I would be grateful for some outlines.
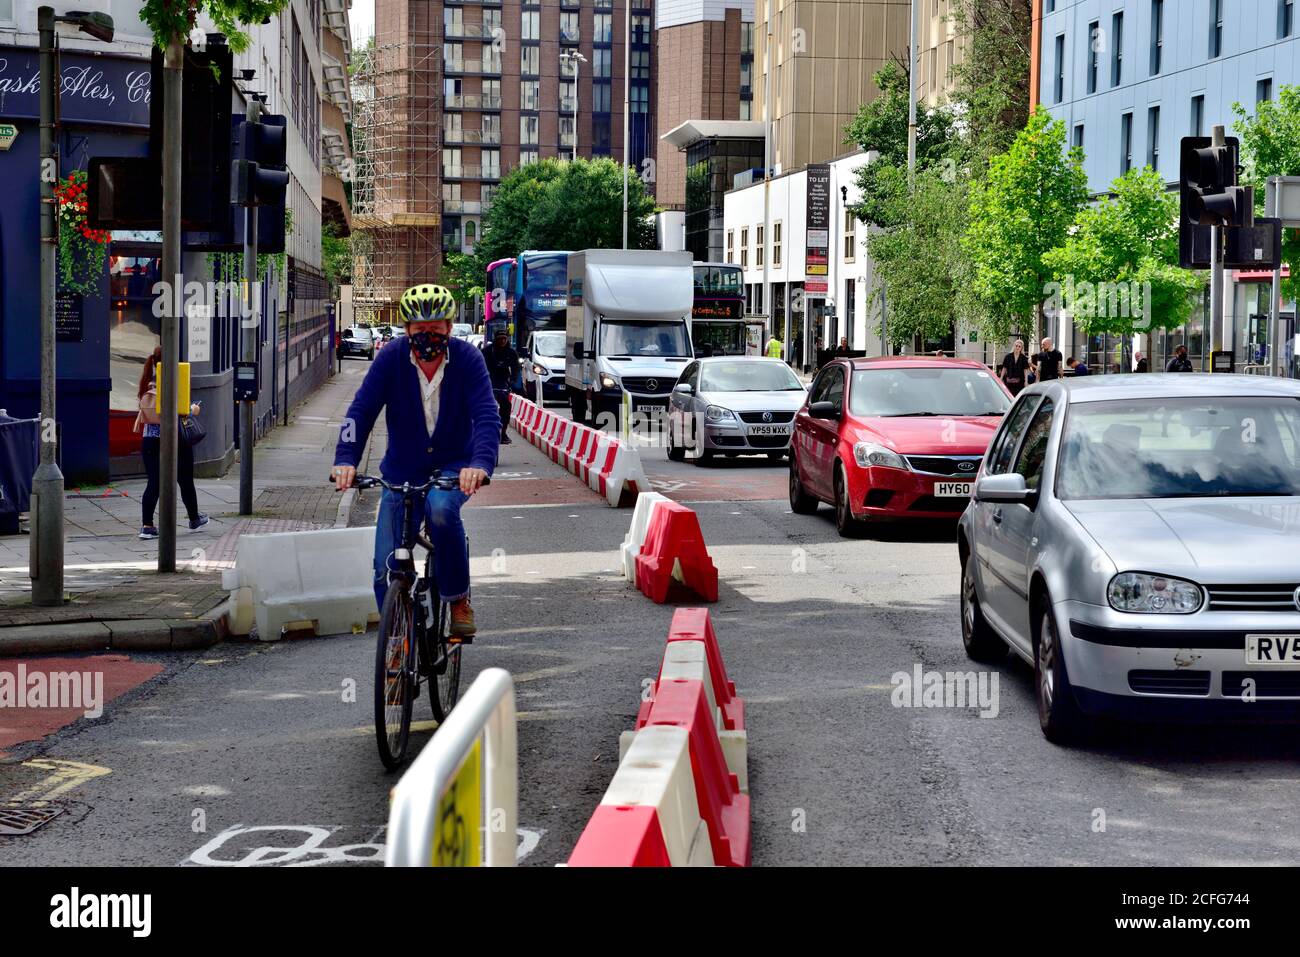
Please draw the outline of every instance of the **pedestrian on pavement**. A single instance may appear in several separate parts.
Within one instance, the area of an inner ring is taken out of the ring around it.
[[[457,311],[454,299],[445,287],[427,284],[408,289],[402,296],[398,308],[406,327],[406,348],[383,349],[370,367],[343,421],[332,476],[340,493],[353,486],[360,457],[381,409],[385,412],[388,440],[380,471],[389,483],[422,485],[434,476],[458,476],[460,486],[454,490],[431,489],[425,498],[423,519],[434,550],[440,597],[451,604],[451,634],[469,637],[476,630],[469,598],[469,558],[460,509],[490,475],[497,460],[500,415],[482,354],[470,342],[450,337],[451,322]],[[398,524],[404,496],[385,488],[377,518],[374,563],[374,590],[381,615],[387,588],[387,563],[400,537]],[[411,517],[414,525],[421,518],[418,512]]]
[[[1060,351],[1055,349],[1053,341],[1050,337],[1044,337],[1041,343],[1042,351],[1033,357],[1033,371],[1038,381],[1047,381],[1060,378],[1063,357]]]
[[[997,374],[1014,397],[1027,385],[1027,377],[1030,365],[1030,361],[1024,350],[1023,340],[1017,339],[1013,345],[1012,351],[1005,356],[998,368]]]
[[[851,351],[850,348],[847,336],[843,336],[840,341],[835,353],[836,357],[849,357]]]
[[[1075,377],[1086,376],[1090,374],[1090,370],[1086,363],[1079,360],[1072,356],[1067,359],[1066,364],[1071,371]]]
[[[497,401],[501,422],[500,443],[504,445],[512,444],[508,434],[508,426],[510,419],[510,393],[511,383],[520,366],[518,355],[509,343],[509,336],[503,327],[496,332],[492,344],[484,353],[484,357]]]
[[[1149,365],[1147,357],[1143,353],[1139,352],[1136,355],[1136,361],[1134,371],[1137,373],[1147,373],[1149,370]]]
[[[157,368],[162,358],[161,345],[146,359],[138,385],[139,407],[133,431],[142,434],[141,453],[148,480],[141,500],[142,524],[138,537],[144,540],[159,538],[159,532],[153,522],[160,490],[161,417],[157,410]],[[184,439],[180,429],[180,415],[175,419],[177,432],[177,482],[188,517],[190,530],[195,530],[209,523],[209,517],[199,511],[193,476],[193,448]],[[191,407],[191,415],[199,415],[200,405],[194,402]]]
[[[766,347],[766,356],[772,358],[781,358],[783,353],[783,349],[781,341],[774,335],[769,340]]]
[[[1193,367],[1187,355],[1187,349],[1185,345],[1179,345],[1176,350],[1174,356],[1169,359],[1164,372],[1171,373],[1189,373],[1194,371]]]

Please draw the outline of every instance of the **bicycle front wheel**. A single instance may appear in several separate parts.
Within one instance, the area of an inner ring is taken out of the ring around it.
[[[444,722],[458,700],[460,677],[462,644],[449,642],[448,633],[450,608],[447,602],[439,601],[435,627],[429,637],[434,659],[429,681],[431,703],[435,719],[440,723]]]
[[[388,589],[382,610],[376,652],[375,693],[375,722],[377,742],[381,761],[388,770],[393,770],[401,764],[405,756],[409,734],[414,694],[411,677],[411,662],[414,653],[412,598],[408,587],[395,583]]]

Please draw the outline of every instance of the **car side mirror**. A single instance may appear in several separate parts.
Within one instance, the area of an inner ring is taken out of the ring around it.
[[[833,402],[827,401],[820,401],[812,403],[809,407],[809,413],[813,418],[829,420],[837,420],[841,418],[841,411]]]
[[[686,395],[690,395],[694,393],[694,390],[692,386],[689,382],[683,382],[675,385],[673,391],[673,392]]]
[[[1016,473],[1006,473],[994,475],[984,475],[976,483],[973,496],[976,500],[996,503],[1023,504],[1031,507],[1037,502],[1038,490],[1028,488],[1023,475]]]

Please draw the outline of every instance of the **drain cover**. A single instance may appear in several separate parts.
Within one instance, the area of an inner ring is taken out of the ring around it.
[[[50,805],[34,806],[10,805],[0,807],[0,836],[22,836],[32,833],[62,813],[64,808]]]

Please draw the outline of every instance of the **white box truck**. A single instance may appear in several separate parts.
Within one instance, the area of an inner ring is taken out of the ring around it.
[[[690,330],[693,295],[692,255],[686,251],[632,250],[585,250],[569,253],[566,337],[565,384],[573,416],[579,421],[596,421],[602,413],[617,414],[626,391],[634,409],[666,409],[671,389],[693,355]]]

